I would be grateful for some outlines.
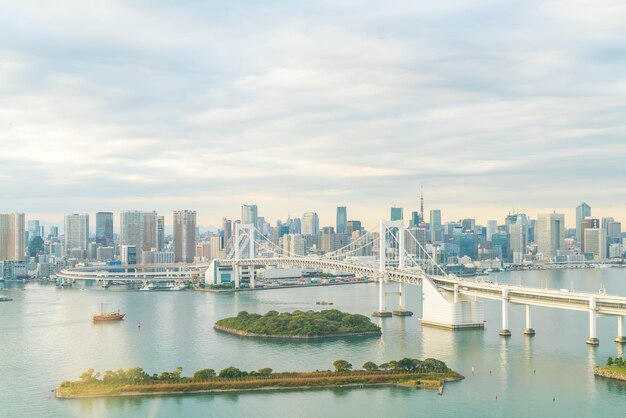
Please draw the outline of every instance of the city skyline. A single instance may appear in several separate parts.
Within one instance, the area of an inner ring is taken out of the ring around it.
[[[491,2],[428,4],[398,3],[391,9],[375,1],[344,4],[310,3],[303,14],[302,4],[276,3],[271,8],[261,3],[200,5],[192,1],[148,6],[115,1],[95,6],[77,2],[31,6],[18,2],[5,4],[0,19],[0,38],[5,40],[0,51],[0,129],[2,193],[0,212],[22,211],[56,223],[66,213],[132,209],[168,213],[186,206],[198,211],[198,224],[220,226],[220,216],[237,214],[241,202],[255,202],[267,216],[282,217],[285,206],[294,214],[317,209],[323,224],[331,224],[337,203],[352,208],[350,213],[371,225],[393,205],[416,209],[420,183],[425,185],[426,209],[439,208],[447,218],[464,216],[455,208],[490,219],[515,208],[530,214],[555,210],[573,216],[569,210],[584,200],[612,214],[626,213],[626,196],[622,192],[626,169],[624,73],[611,54],[622,44],[625,9],[602,0],[587,14],[584,9],[529,4],[523,9]],[[517,27],[525,31],[502,30]]]

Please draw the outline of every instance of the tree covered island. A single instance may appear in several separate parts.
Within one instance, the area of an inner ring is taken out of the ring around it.
[[[608,357],[606,365],[601,367],[596,367],[594,373],[597,376],[618,380],[626,381],[626,361],[621,357],[616,357],[614,360],[612,357]]]
[[[309,339],[348,336],[356,336],[381,335],[381,329],[364,315],[345,313],[337,309],[318,311],[295,311],[291,313],[285,312],[269,311],[265,315],[251,314],[242,310],[237,316],[218,320],[214,326],[217,330],[243,336],[277,338]]]
[[[151,375],[139,367],[126,370],[108,371],[101,375],[90,369],[80,375],[79,381],[64,381],[55,390],[55,397],[61,398],[119,397],[128,396],[165,395],[201,393],[218,393],[238,391],[301,390],[312,388],[386,386],[392,385],[419,388],[433,389],[441,386],[444,381],[456,381],[464,378],[460,374],[448,368],[444,362],[432,358],[423,360],[405,358],[400,360],[386,362],[379,365],[370,361],[366,362],[360,370],[353,370],[352,364],[345,360],[337,360],[333,362],[333,370],[306,372],[275,372],[270,368],[263,368],[256,371],[244,371],[232,366],[218,372],[209,368],[196,371],[192,376],[182,376],[182,367],[177,367],[174,371]]]

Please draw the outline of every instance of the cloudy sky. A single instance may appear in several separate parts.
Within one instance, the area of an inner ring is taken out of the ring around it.
[[[239,218],[241,203],[256,203],[269,221],[318,210],[323,224],[333,224],[336,205],[348,205],[349,218],[362,219],[367,226],[388,215],[390,205],[404,206],[406,213],[418,207],[419,184],[425,185],[426,209],[442,208],[444,221],[466,217],[502,219],[513,208],[533,216],[542,211],[563,211],[573,226],[573,207],[586,200],[597,215],[611,215],[626,221],[626,3],[622,0],[327,1],[41,1],[2,1],[0,19],[0,212],[23,211],[32,219],[61,220],[63,213],[131,209],[154,209],[167,213],[174,209],[197,209],[200,223],[217,225],[223,216]]]

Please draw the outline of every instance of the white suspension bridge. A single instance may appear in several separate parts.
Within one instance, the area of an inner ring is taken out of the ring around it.
[[[60,278],[67,281],[86,280],[123,280],[130,281],[190,279],[204,277],[204,281],[213,285],[232,280],[236,289],[241,287],[242,279],[247,279],[250,288],[256,288],[256,271],[262,267],[295,267],[344,272],[366,277],[379,282],[378,310],[372,314],[381,317],[411,315],[405,308],[404,285],[422,285],[422,324],[453,329],[483,327],[485,320],[481,299],[500,300],[502,307],[500,336],[511,336],[509,325],[509,310],[511,305],[525,305],[525,323],[524,334],[535,335],[531,320],[531,307],[536,306],[589,312],[589,337],[586,342],[591,345],[597,345],[596,324],[598,315],[617,317],[617,342],[626,343],[623,331],[623,319],[626,314],[626,297],[597,293],[568,291],[465,280],[445,272],[409,229],[405,229],[402,221],[380,220],[378,233],[366,233],[343,248],[321,255],[296,255],[275,244],[251,224],[236,224],[234,236],[226,245],[226,255],[209,263],[96,266],[68,269],[58,273]],[[398,306],[391,312],[387,310],[386,296],[390,294],[398,295]],[[392,282],[397,283],[396,291],[386,292]]]

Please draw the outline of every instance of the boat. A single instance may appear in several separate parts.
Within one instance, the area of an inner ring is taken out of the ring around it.
[[[8,297],[2,296],[0,296],[0,302],[8,302],[13,300],[13,299]]]
[[[316,304],[319,305],[331,305],[335,304],[333,302],[321,301],[317,301]]]
[[[158,287],[153,283],[149,282],[144,282],[140,289],[138,290],[145,291],[155,290]]]
[[[94,322],[105,321],[114,321],[123,320],[126,314],[125,313],[121,313],[119,308],[117,312],[104,312],[104,303],[100,303],[100,314],[96,314],[92,315],[92,319]]]

